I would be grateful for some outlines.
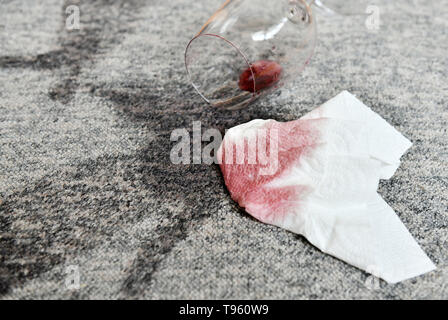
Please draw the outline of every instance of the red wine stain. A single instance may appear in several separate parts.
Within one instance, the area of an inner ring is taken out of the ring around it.
[[[252,64],[251,63],[251,68],[248,68],[241,73],[238,85],[240,89],[245,91],[254,92],[254,80],[255,82],[255,91],[259,91],[269,87],[276,83],[279,79],[283,70],[281,66],[277,63],[273,61],[267,60],[260,60]],[[251,69],[252,67],[253,75]]]
[[[265,137],[259,135],[257,130],[256,140],[266,138],[265,149],[257,150],[257,160],[260,154],[269,155],[271,148],[271,130],[277,130],[278,153],[276,156],[278,163],[277,171],[271,175],[262,175],[260,170],[269,166],[258,161],[254,164],[249,164],[249,142],[245,136],[237,137],[244,140],[244,160],[242,164],[238,164],[237,157],[237,148],[236,141],[225,136],[220,150],[221,154],[220,167],[227,187],[233,199],[250,214],[257,219],[266,223],[272,223],[281,219],[298,205],[307,191],[307,186],[301,184],[279,187],[273,187],[268,184],[281,177],[299,163],[299,159],[313,150],[317,145],[318,133],[312,123],[302,120],[283,123],[270,121],[262,128],[268,132]]]

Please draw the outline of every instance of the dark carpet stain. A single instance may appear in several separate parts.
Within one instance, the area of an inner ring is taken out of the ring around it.
[[[181,82],[172,81],[160,89],[149,81],[136,83],[102,83],[91,86],[89,90],[92,95],[106,99],[112,103],[112,107],[119,111],[121,119],[127,123],[135,123],[157,133],[157,138],[139,154],[141,178],[147,189],[156,192],[161,206],[164,202],[171,203],[182,200],[182,213],[171,217],[172,221],[171,225],[156,228],[156,233],[141,241],[136,259],[126,271],[128,275],[122,286],[122,297],[129,298],[140,296],[149,286],[153,275],[164,258],[179,242],[186,238],[193,227],[199,224],[201,220],[213,214],[217,205],[214,201],[221,196],[229,197],[222,179],[219,167],[215,165],[174,165],[170,163],[169,153],[174,143],[170,141],[170,133],[177,128],[186,128],[192,137],[192,122],[201,120],[203,129],[216,128],[224,135],[224,130],[254,117],[266,118],[274,116],[256,108],[232,112],[212,108],[204,105],[187,81]],[[181,88],[179,95],[166,95],[166,93]],[[253,219],[240,210],[235,203],[235,209],[248,218]],[[203,146],[208,143],[203,141]]]
[[[105,156],[63,168],[20,191],[4,197],[0,207],[1,237],[2,246],[0,269],[2,273],[1,286],[3,294],[61,263],[69,261],[81,253],[109,242],[118,231],[126,227],[139,224],[147,215],[158,211],[161,216],[170,220],[170,225],[157,227],[156,232],[141,240],[136,259],[126,271],[127,276],[122,286],[125,297],[133,297],[145,290],[159,264],[175,245],[187,236],[193,225],[213,213],[216,206],[215,199],[226,192],[217,166],[201,165],[172,165],[168,155],[173,144],[170,140],[170,134],[173,129],[184,126],[191,131],[191,122],[195,115],[185,116],[191,100],[184,100],[180,110],[174,107],[178,104],[173,100],[173,110],[164,109],[163,92],[130,84],[114,89],[104,89],[100,86],[91,88],[92,94],[109,99],[121,114],[121,122],[143,124],[150,130],[157,129],[157,137],[135,155],[114,157]],[[162,209],[166,203],[173,205],[177,203],[182,205],[180,213]],[[223,126],[223,122],[234,121],[228,114],[218,121],[218,126]],[[149,211],[145,199],[154,200],[153,208]]]
[[[0,68],[29,68],[37,70],[51,70],[59,68],[66,63],[63,50],[55,50],[55,51],[35,56],[26,57],[8,56],[0,56]]]
[[[143,239],[137,252],[137,256],[131,265],[126,271],[127,277],[122,286],[122,297],[127,298],[136,297],[142,293],[150,283],[153,275],[164,258],[175,246],[178,242],[186,238],[193,225],[197,225],[203,219],[213,213],[214,204],[212,199],[216,199],[217,195],[226,192],[221,180],[218,166],[198,165],[174,165],[170,162],[169,153],[173,144],[170,140],[171,131],[180,127],[184,127],[191,131],[191,121],[195,118],[195,114],[187,114],[186,110],[191,110],[194,103],[190,92],[185,90],[187,97],[167,98],[163,91],[153,89],[150,83],[127,83],[119,84],[112,88],[107,83],[91,87],[90,91],[93,95],[108,99],[121,114],[123,119],[143,125],[149,130],[156,130],[157,138],[138,154],[140,166],[138,170],[141,174],[141,180],[147,189],[160,196],[152,198],[157,200],[157,205],[162,206],[166,203],[175,203],[182,200],[181,213],[173,216],[167,212],[167,216],[172,222],[167,226],[158,226],[155,231],[155,235],[149,235],[147,239]],[[187,84],[170,84],[175,85],[187,86]],[[167,104],[173,109],[166,109]],[[166,86],[163,90],[171,90]],[[165,101],[172,98],[174,101]]]

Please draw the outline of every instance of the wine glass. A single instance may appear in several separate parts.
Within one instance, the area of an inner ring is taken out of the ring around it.
[[[194,38],[188,43],[185,53],[185,63],[188,75],[192,84],[205,101],[214,106],[233,110],[244,107],[254,100],[275,90],[296,78],[310,60],[315,48],[316,36],[316,23],[311,9],[307,2],[302,0],[226,0],[222,6],[212,15]]]
[[[309,62],[313,54],[316,43],[316,20],[311,7],[313,4],[324,14],[364,14],[366,0],[226,0],[223,4],[208,20],[196,35],[188,44],[185,51],[185,63],[188,76],[193,86],[205,101],[214,106],[232,110],[243,108],[256,99],[269,93],[294,80]]]

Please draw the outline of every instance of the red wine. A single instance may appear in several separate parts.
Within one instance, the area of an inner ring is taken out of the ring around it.
[[[238,85],[240,89],[245,91],[254,92],[254,80],[255,82],[255,92],[256,92],[269,87],[276,83],[279,79],[283,70],[281,66],[277,63],[273,61],[265,60],[260,60],[252,64],[251,63],[251,68],[248,68],[241,73]],[[252,67],[253,75],[251,69]]]

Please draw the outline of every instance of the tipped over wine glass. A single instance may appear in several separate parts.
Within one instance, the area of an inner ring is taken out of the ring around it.
[[[316,21],[312,9],[313,4],[327,14],[338,13],[345,14],[362,13],[362,6],[359,1],[324,0],[226,0],[222,5],[208,20],[193,39],[189,42],[185,51],[185,63],[188,76],[193,86],[205,101],[213,106],[233,110],[243,108],[258,98],[274,91],[295,79],[309,62],[313,54],[316,43]]]

